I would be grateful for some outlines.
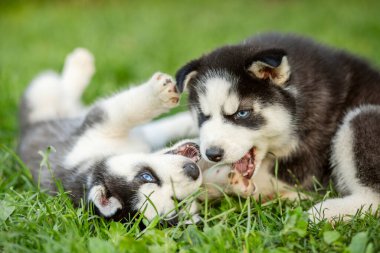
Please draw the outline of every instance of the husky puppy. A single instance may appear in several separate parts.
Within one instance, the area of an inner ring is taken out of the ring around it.
[[[178,104],[179,96],[172,78],[168,75],[161,73],[154,74],[149,81],[139,86],[122,91],[110,97],[101,99],[89,108],[84,108],[80,101],[81,95],[94,73],[94,58],[86,49],[77,49],[67,57],[62,74],[46,72],[34,79],[26,90],[21,102],[21,137],[19,152],[22,159],[31,170],[34,178],[42,187],[55,191],[55,179],[61,180],[64,189],[69,192],[75,204],[79,204],[82,198],[94,204],[96,212],[105,217],[116,219],[132,217],[138,212],[142,212],[149,221],[157,215],[164,216],[170,221],[176,221],[179,214],[176,209],[177,203],[195,193],[201,184],[202,178],[199,167],[195,164],[199,159],[199,152],[196,144],[188,142],[173,148],[147,154],[150,147],[158,146],[166,142],[168,138],[177,138],[188,133],[189,129],[178,131],[163,131],[163,129],[174,128],[180,124],[188,126],[191,119],[185,115],[173,117],[170,122],[163,120],[146,125],[144,124]],[[49,158],[51,169],[45,164],[40,164],[41,158],[39,151],[44,150],[50,145],[57,151],[50,154]],[[190,200],[188,213],[196,214],[196,203]]]
[[[213,171],[203,174],[211,181],[225,185],[231,184],[231,180],[226,173],[229,169],[244,176],[250,183],[245,182],[247,188],[253,181],[256,186],[255,197],[261,195],[270,196],[277,192],[288,198],[298,198],[298,194],[291,188],[296,185],[310,190],[316,180],[324,184],[332,176],[336,183],[337,188],[344,197],[323,201],[309,210],[311,217],[332,219],[339,216],[354,215],[359,209],[368,210],[374,213],[380,202],[380,149],[377,144],[380,139],[380,72],[363,60],[342,51],[329,48],[318,44],[308,39],[292,35],[278,34],[265,34],[248,39],[240,44],[222,47],[191,61],[178,70],[176,77],[179,91],[189,90],[189,108],[199,124],[201,155],[210,163],[222,163],[222,170],[217,170],[218,166],[213,166]],[[221,171],[225,173],[221,178],[217,176]],[[278,167],[274,165],[277,158]]]

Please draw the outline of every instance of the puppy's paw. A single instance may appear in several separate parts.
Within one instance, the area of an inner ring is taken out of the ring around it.
[[[76,48],[74,51],[67,56],[65,64],[65,67],[74,68],[81,71],[82,75],[90,76],[94,73],[95,69],[94,61],[94,57],[90,51],[84,48]]]
[[[256,189],[256,187],[252,180],[246,178],[239,173],[235,171],[231,171],[228,175],[229,184],[227,188],[228,192],[232,194],[238,195],[242,197],[246,198],[253,195]]]
[[[66,57],[63,73],[63,81],[67,81],[68,85],[85,86],[87,85],[95,72],[94,56],[91,53],[91,52],[84,48],[77,48]],[[83,88],[82,86],[77,88]]]
[[[330,223],[334,223],[338,220],[341,219],[345,221],[350,220],[353,213],[350,216],[349,210],[345,210],[344,201],[341,199],[329,199],[315,205],[308,210],[309,218],[311,222],[318,223],[322,221],[322,220],[326,220]]]
[[[167,74],[159,72],[156,72],[152,77],[150,81],[153,87],[154,95],[159,99],[162,106],[166,108],[172,108],[178,105],[179,101],[180,94],[178,92],[176,88],[175,82],[171,76]]]

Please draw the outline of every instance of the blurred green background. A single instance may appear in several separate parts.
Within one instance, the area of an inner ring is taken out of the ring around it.
[[[257,33],[268,31],[277,31],[297,33],[310,36],[323,43],[345,49],[369,59],[379,66],[380,60],[379,40],[380,36],[380,1],[294,1],[288,0],[250,1],[96,1],[8,1],[2,0],[0,7],[0,142],[14,148],[17,134],[17,103],[23,90],[34,75],[47,68],[58,70],[62,67],[65,55],[78,46],[89,48],[96,57],[97,72],[90,87],[85,94],[86,103],[94,100],[97,96],[105,95],[131,82],[139,82],[145,80],[154,72],[159,70],[174,74],[177,68],[189,60],[226,43],[235,43]]]

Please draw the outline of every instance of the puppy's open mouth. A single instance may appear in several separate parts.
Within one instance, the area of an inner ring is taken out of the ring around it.
[[[239,173],[244,177],[248,179],[250,179],[252,176],[256,168],[256,149],[257,148],[253,147],[239,160],[236,162],[232,164],[233,169],[237,171]]]
[[[189,158],[194,162],[197,163],[201,158],[199,146],[195,143],[191,142],[187,142],[179,146],[178,148],[168,151],[167,154],[174,154],[183,156]]]

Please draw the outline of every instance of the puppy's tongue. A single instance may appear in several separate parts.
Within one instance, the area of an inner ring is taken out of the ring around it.
[[[234,170],[241,174],[244,177],[248,179],[250,179],[252,176],[255,170],[255,165],[256,167],[255,161],[256,149],[255,147],[251,149],[243,156],[243,157],[232,165]]]

